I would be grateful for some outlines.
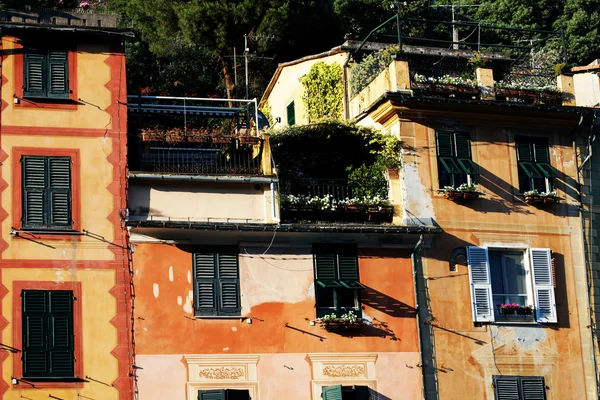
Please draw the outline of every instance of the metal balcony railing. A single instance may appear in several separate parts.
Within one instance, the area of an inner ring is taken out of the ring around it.
[[[296,195],[304,195],[312,197],[323,197],[330,194],[335,200],[341,200],[353,197],[353,186],[348,184],[347,180],[335,179],[309,179],[311,180],[294,181],[289,183],[289,193]]]
[[[215,174],[238,175],[257,175],[261,173],[261,155],[254,156],[250,150],[229,150],[218,148],[169,147],[152,146],[141,155],[141,171],[146,172],[188,174]]]

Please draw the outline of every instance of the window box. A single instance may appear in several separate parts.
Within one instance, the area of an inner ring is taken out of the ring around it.
[[[325,330],[329,331],[352,330],[358,330],[363,324],[361,317],[355,321],[351,322],[352,321],[346,321],[341,319],[333,321],[319,321],[320,326],[324,328]]]
[[[441,190],[444,194],[445,197],[451,200],[456,201],[466,201],[475,200],[479,198],[483,193],[475,191],[469,191],[447,190]]]
[[[360,213],[365,212],[367,211],[367,207],[363,205],[358,204],[354,204],[352,205],[345,205],[344,207],[344,211],[350,213]]]
[[[549,205],[556,204],[560,202],[560,198],[557,196],[552,196],[532,195],[525,195],[525,201],[527,204],[536,205]]]
[[[411,88],[416,91],[420,92],[421,94],[444,95],[465,95],[469,97],[477,96],[479,93],[479,88],[467,85],[446,84],[442,83],[411,82]]]
[[[540,95],[540,100],[543,104],[552,105],[561,105],[562,103],[562,93],[560,92],[540,92],[539,97]]]

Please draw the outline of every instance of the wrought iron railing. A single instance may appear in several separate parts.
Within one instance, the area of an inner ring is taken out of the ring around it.
[[[151,146],[148,151],[142,152],[140,170],[146,172],[188,174],[216,174],[239,175],[257,175],[261,173],[261,153],[255,156],[251,150],[242,150],[215,148],[210,148]]]
[[[311,179],[305,180],[294,181],[289,183],[289,194],[302,195],[313,197],[323,197],[330,194],[335,200],[341,200],[353,197],[353,186],[349,184],[346,180],[338,179]]]
[[[535,310],[533,305],[527,303],[529,297],[525,294],[494,294],[493,296],[495,311],[495,322],[504,322],[508,323],[515,322],[535,322]],[[507,305],[516,304],[521,307],[514,307],[506,306]]]

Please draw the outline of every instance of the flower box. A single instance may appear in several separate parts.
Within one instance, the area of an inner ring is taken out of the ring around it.
[[[359,204],[348,204],[344,206],[344,211],[350,213],[361,213],[366,211],[367,209],[367,207],[363,205]]]
[[[543,104],[554,105],[561,105],[562,103],[562,93],[558,92],[540,92],[539,94],[540,100]]]
[[[539,195],[535,194],[537,195],[525,195],[525,201],[527,204],[536,205],[548,205],[557,204],[560,200],[561,199],[557,196],[547,196]]]
[[[476,191],[469,191],[447,190],[441,190],[444,192],[444,196],[449,199],[455,201],[469,201],[478,199],[483,193]]]
[[[351,321],[340,320],[330,321],[319,321],[319,323],[325,330],[330,331],[351,330],[355,330],[360,329],[363,323],[360,318],[355,321],[351,322]]]

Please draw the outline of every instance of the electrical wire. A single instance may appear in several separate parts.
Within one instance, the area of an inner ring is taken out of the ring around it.
[[[499,369],[497,363],[495,350],[494,343],[494,338],[492,334],[492,325],[489,325],[489,329],[491,344],[493,357],[493,361],[495,366],[497,370],[500,375],[503,375]]]

